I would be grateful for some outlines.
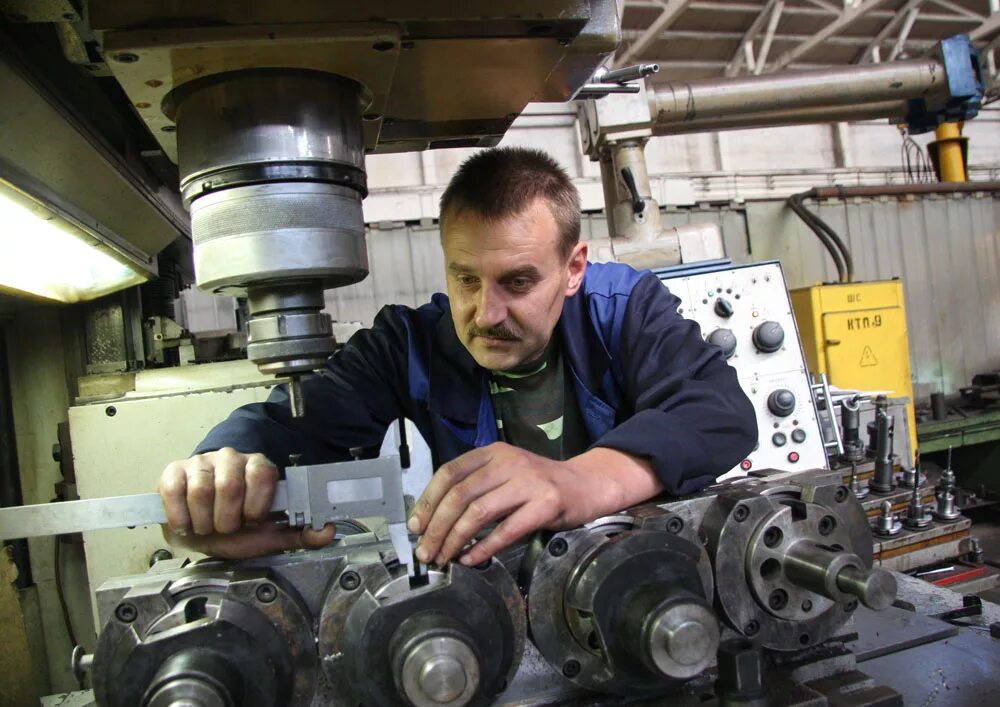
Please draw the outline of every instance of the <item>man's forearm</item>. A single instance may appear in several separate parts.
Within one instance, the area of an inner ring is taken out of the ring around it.
[[[565,462],[571,468],[581,477],[579,505],[580,518],[567,519],[575,524],[588,522],[596,518],[613,513],[651,498],[663,490],[663,485],[648,459],[605,447],[596,447]]]

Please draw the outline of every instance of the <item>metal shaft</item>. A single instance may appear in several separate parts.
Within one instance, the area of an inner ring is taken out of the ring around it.
[[[657,88],[654,100],[654,121],[657,127],[745,113],[757,113],[814,108],[903,101],[947,90],[947,80],[944,65],[935,59],[914,59],[859,67],[790,72],[733,79],[708,79],[699,81],[670,83]]]

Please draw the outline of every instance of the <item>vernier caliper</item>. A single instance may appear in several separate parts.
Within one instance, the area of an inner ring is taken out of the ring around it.
[[[387,519],[390,539],[399,561],[412,572],[412,550],[406,525],[406,511],[402,485],[402,470],[397,455],[373,459],[324,464],[285,467],[286,479],[278,482],[270,512],[285,512],[291,526],[322,529],[325,524],[354,518],[383,517]],[[141,494],[32,505],[0,509],[0,540],[56,535],[112,528],[133,527],[166,523],[165,511],[159,493]]]

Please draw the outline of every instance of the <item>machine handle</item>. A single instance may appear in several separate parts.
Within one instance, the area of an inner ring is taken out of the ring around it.
[[[621,171],[622,176],[631,195],[632,207],[635,214],[640,214],[644,211],[646,204],[639,194],[635,180],[630,167],[623,167]]]

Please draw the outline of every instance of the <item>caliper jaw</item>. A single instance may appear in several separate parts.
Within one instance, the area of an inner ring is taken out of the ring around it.
[[[328,523],[348,519],[378,516],[386,518],[391,542],[400,563],[406,566],[410,575],[413,570],[413,553],[406,525],[406,511],[402,485],[402,469],[397,455],[370,459],[314,465],[292,466],[286,467],[287,514],[291,525],[298,527],[310,526],[318,531]]]

